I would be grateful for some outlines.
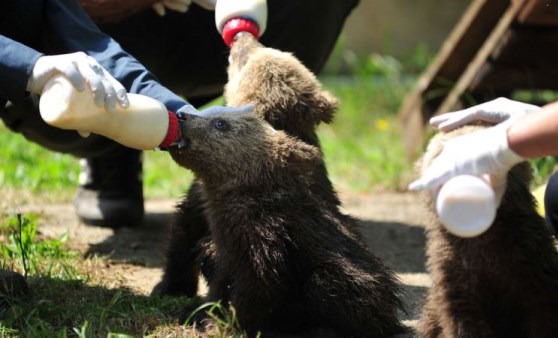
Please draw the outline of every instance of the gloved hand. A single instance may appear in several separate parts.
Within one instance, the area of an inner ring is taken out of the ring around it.
[[[183,13],[187,12],[192,0],[162,0],[152,5],[152,7],[159,16],[164,16],[166,13],[166,8],[179,12]]]
[[[65,75],[76,89],[83,91],[86,85],[90,87],[96,106],[105,106],[107,110],[113,112],[117,103],[124,108],[128,107],[129,103],[126,90],[123,85],[111,76],[94,58],[89,56],[82,52],[75,53],[47,56],[40,57],[35,64],[27,84],[27,91],[31,93],[41,94],[45,85],[52,76],[59,73]]]
[[[159,16],[164,16],[166,13],[166,8],[183,13],[187,12],[191,3],[193,2],[204,8],[208,10],[214,10],[216,5],[217,0],[162,0],[152,5],[152,7]]]
[[[423,176],[409,185],[409,190],[436,189],[451,178],[460,175],[489,175],[490,180],[499,201],[504,191],[507,172],[517,163],[525,160],[509,148],[507,136],[508,124],[501,124],[477,132],[457,137],[446,142],[441,152],[423,174]]]
[[[511,118],[515,118],[527,113],[535,111],[540,109],[540,107],[533,105],[507,99],[502,97],[485,103],[462,110],[443,114],[430,119],[430,124],[438,129],[446,132],[475,121],[482,121],[490,123],[498,124]]]
[[[217,0],[193,0],[193,2],[202,7],[208,10],[215,10]]]

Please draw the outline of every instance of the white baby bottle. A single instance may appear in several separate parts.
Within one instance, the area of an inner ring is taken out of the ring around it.
[[[468,238],[477,236],[483,233],[489,229],[495,219],[497,207],[498,207],[494,191],[487,180],[481,177],[469,175],[461,175],[448,180],[441,188],[436,199],[436,211],[440,219],[448,231],[456,236]]]

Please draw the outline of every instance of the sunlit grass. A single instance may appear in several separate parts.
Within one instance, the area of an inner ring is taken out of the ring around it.
[[[322,78],[325,87],[340,99],[340,107],[332,125],[324,125],[319,128],[321,142],[326,156],[326,161],[331,178],[338,190],[364,192],[368,192],[380,189],[398,189],[400,185],[400,178],[405,171],[409,170],[410,164],[403,150],[400,136],[401,130],[397,117],[397,112],[405,94],[410,90],[413,77],[402,73],[402,65],[396,60],[388,56],[371,55],[356,66],[351,76]]]
[[[70,196],[69,187],[73,187],[77,181],[78,171],[77,160],[67,155],[51,152],[25,139],[22,135],[11,132],[0,123],[0,189],[24,190],[41,195],[47,200],[67,200]]]
[[[176,313],[194,299],[183,297],[152,297],[136,294],[131,290],[119,285],[117,276],[108,276],[104,270],[109,263],[102,257],[93,257],[85,258],[66,246],[67,235],[63,235],[59,238],[51,238],[37,232],[41,219],[32,214],[11,214],[0,213],[0,269],[15,271],[25,276],[31,290],[31,294],[15,296],[0,294],[0,337],[109,337],[196,337],[195,330],[180,325],[176,319]],[[230,329],[215,337],[229,337]],[[226,322],[222,322],[221,326],[227,328]]]
[[[368,192],[378,189],[397,189],[402,171],[407,170],[409,165],[400,142],[400,127],[397,120],[396,112],[405,91],[406,85],[399,79],[392,79],[369,77],[353,77],[340,81],[336,79],[324,79],[325,86],[340,98],[340,108],[332,125],[322,125],[319,130],[320,139],[323,147],[327,166],[332,180],[339,190],[363,192]]]

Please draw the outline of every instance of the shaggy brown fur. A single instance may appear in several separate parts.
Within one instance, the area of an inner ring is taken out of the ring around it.
[[[514,167],[508,174],[506,190],[493,225],[488,231],[475,238],[459,238],[447,232],[434,212],[435,200],[428,194],[431,221],[427,225],[427,266],[433,281],[418,326],[419,333],[426,337],[469,337],[474,338],[491,337],[558,337],[558,256],[551,235],[545,226],[544,221],[537,213],[535,201],[529,190],[532,175],[530,165],[525,162]],[[476,130],[481,127],[468,126],[447,134],[439,134],[431,141],[421,165],[424,170],[440,152],[444,142],[450,138]]]
[[[336,208],[331,208],[314,184],[314,171],[321,171],[323,166],[322,155],[319,149],[273,128],[265,121],[251,113],[241,114],[213,114],[201,116],[187,114],[181,128],[188,144],[183,150],[171,150],[172,158],[180,165],[193,171],[202,182],[201,191],[207,204],[205,211],[215,249],[213,278],[209,282],[208,301],[230,302],[236,311],[240,325],[251,337],[257,333],[282,335],[291,334],[314,337],[386,337],[403,331],[397,316],[402,307],[399,297],[400,287],[393,273],[362,244],[342,231],[347,220]]]
[[[240,37],[233,45],[230,56],[229,79],[224,95],[228,105],[239,106],[251,103],[255,105],[257,115],[271,123],[274,128],[286,131],[290,135],[295,136],[309,144],[320,146],[315,129],[320,122],[330,122],[337,107],[337,100],[322,88],[316,77],[291,54],[263,47],[248,34]],[[168,245],[163,279],[155,289],[153,294],[165,294],[194,296],[197,292],[200,269],[206,278],[210,280],[213,267],[211,256],[212,246],[207,223],[204,215],[205,201],[201,194],[201,182],[197,179],[189,190],[187,195],[177,207],[178,211],[172,226],[169,247]],[[327,171],[322,162],[313,175],[313,190],[318,191],[331,208],[339,208],[340,202],[327,175]],[[358,239],[359,233],[350,229],[342,229]],[[347,220],[346,224],[353,224],[352,220]]]

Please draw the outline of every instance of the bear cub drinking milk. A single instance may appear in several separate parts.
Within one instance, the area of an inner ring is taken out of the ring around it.
[[[387,337],[403,330],[397,316],[402,307],[399,285],[392,272],[361,243],[343,230],[345,219],[336,208],[330,208],[319,191],[314,190],[313,172],[323,166],[321,151],[316,147],[275,129],[264,120],[250,112],[235,114],[182,115],[181,127],[186,143],[184,148],[170,150],[171,156],[179,165],[192,170],[203,183],[201,189],[206,202],[205,213],[214,245],[214,271],[209,283],[208,301],[230,302],[235,309],[240,325],[251,337],[261,331],[264,338],[268,334],[295,334],[318,337]]]
[[[558,337],[558,256],[552,236],[545,226],[543,218],[536,212],[536,203],[529,190],[532,174],[529,164],[525,162],[515,166],[507,175],[507,185],[494,222],[486,232],[474,238],[459,238],[447,232],[435,213],[435,199],[428,193],[428,204],[432,220],[426,225],[427,239],[427,267],[433,282],[428,294],[418,326],[419,333],[424,337],[469,337],[473,338],[492,337]],[[433,138],[420,164],[424,171],[440,152],[445,142],[454,137],[479,130],[481,126],[467,126],[448,133],[440,133]]]
[[[321,122],[330,123],[337,107],[337,100],[323,88],[313,73],[291,54],[263,46],[249,34],[240,33],[233,45],[229,59],[228,76],[229,80],[225,88],[224,98],[229,106],[241,106],[254,103],[257,116],[269,122],[272,126],[315,146],[319,146],[316,128]],[[195,179],[186,196],[177,207],[177,212],[173,221],[167,251],[163,278],[154,290],[153,294],[162,294],[196,296],[198,289],[200,271],[207,280],[212,278],[213,262],[213,246],[205,214],[205,201],[201,191],[202,181]],[[327,175],[327,170],[323,164],[313,172],[313,186],[321,195],[331,208],[338,208],[340,204],[339,200]],[[347,228],[343,230],[357,238],[361,237],[357,231]],[[344,224],[350,225],[355,223],[349,219]]]

